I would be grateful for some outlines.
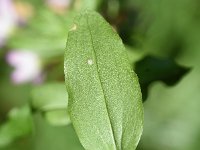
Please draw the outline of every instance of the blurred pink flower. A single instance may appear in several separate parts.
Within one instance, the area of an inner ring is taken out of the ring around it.
[[[28,82],[32,82],[37,83],[42,82],[43,78],[42,74],[41,73],[41,65],[39,57],[34,53],[29,51],[10,51],[7,55],[7,57],[6,58],[8,63],[15,68],[11,75],[11,80],[12,78],[13,83],[18,84],[20,84]]]
[[[60,14],[64,14],[66,11],[70,4],[71,0],[46,0],[46,2],[49,7],[50,8],[56,13]]]
[[[13,0],[0,0],[0,47],[4,44],[6,40],[8,35],[10,34],[14,27],[16,23],[17,19],[17,15],[14,8],[12,1]]]
[[[70,0],[47,0],[47,4],[52,6],[63,7],[68,7],[70,3]]]

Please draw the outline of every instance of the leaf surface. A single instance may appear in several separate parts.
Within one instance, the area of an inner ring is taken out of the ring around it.
[[[121,40],[117,34],[113,29],[100,15],[95,12],[90,11],[86,11],[75,17],[74,25],[69,33],[65,55],[65,77],[67,89],[69,93],[69,112],[71,120],[81,142],[85,149],[90,150],[133,150],[136,148],[142,132],[143,122],[143,111],[141,93],[137,77],[131,68],[130,64],[129,64],[125,48]]]

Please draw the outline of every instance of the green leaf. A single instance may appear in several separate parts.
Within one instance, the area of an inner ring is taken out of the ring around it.
[[[31,133],[32,131],[33,121],[32,123],[32,118],[30,110],[31,109],[27,106],[25,106],[21,108],[15,108],[10,111],[8,117],[8,121],[0,127],[0,148],[8,145],[12,142],[18,138],[25,136]]]
[[[102,0],[75,0],[74,3],[74,5],[75,9],[80,10],[78,11],[88,9],[92,10],[96,10],[102,2]]]
[[[181,66],[174,61],[173,59],[167,58],[160,58],[154,57],[150,55],[148,55],[139,61],[135,63],[135,71],[140,79],[140,83],[142,91],[143,100],[147,100],[146,99],[148,95],[148,91],[149,85],[150,85],[154,82],[159,80],[164,82],[166,84],[171,86],[177,83],[190,69],[186,67]]]
[[[199,66],[192,69],[179,83],[172,87],[169,87],[160,82],[154,82],[151,86],[149,96],[147,100],[144,105],[145,111],[145,124],[144,129],[145,131],[142,137],[141,142],[143,149],[154,150],[194,150],[199,149],[200,144],[199,143],[200,125],[199,112],[200,100],[199,102],[200,94],[199,90],[200,84],[199,76],[200,72],[200,68]],[[197,147],[195,147],[195,144],[198,144]]]
[[[66,125],[70,123],[70,119],[67,111],[68,103],[68,95],[66,92],[66,88],[64,83],[61,83],[55,82],[53,83],[48,83],[43,85],[37,86],[32,90],[32,106],[37,110],[44,112],[44,115],[47,121],[53,125]]]
[[[138,143],[142,132],[143,124],[143,110],[141,93],[137,77],[129,64],[125,48],[121,40],[117,34],[113,29],[101,16],[94,12],[87,11],[82,13],[75,18],[74,25],[68,36],[67,46],[65,54],[65,76],[66,84],[69,94],[69,111],[72,123],[84,148],[88,150],[134,150]]]
[[[67,111],[66,109],[63,109],[59,110],[49,111],[45,113],[45,117],[50,124],[57,126],[64,125],[62,126],[69,124],[71,122]]]
[[[29,23],[25,28],[19,29],[18,29],[8,42],[10,43],[8,43],[12,48],[32,51],[37,54],[44,60],[55,57],[62,56],[63,56],[64,52],[63,48],[65,45],[67,34],[66,30],[68,31],[73,20],[74,12],[72,11],[63,16],[62,15],[58,15],[54,13],[47,9],[42,8],[44,9],[38,11],[36,15]]]
[[[35,118],[35,126],[37,132],[35,132],[34,140],[32,144],[34,144],[34,150],[84,150],[79,141],[78,138],[71,125],[65,126],[56,127],[51,125],[45,121],[44,120],[41,116],[42,115],[36,115]],[[23,149],[26,150],[28,150],[27,149]],[[29,149],[31,148],[27,148]],[[19,150],[18,148],[17,150]]]
[[[37,86],[33,88],[32,93],[32,99],[33,97],[32,103],[33,107],[40,110],[45,111],[59,109],[66,109],[68,104],[68,95],[66,92],[65,84],[61,82],[62,83],[56,82],[52,82],[54,83],[49,83]]]

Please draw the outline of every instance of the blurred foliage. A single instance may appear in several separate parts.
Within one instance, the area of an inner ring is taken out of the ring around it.
[[[16,108],[14,108],[10,111],[8,115],[8,119],[5,123],[0,126],[0,148],[5,146],[6,145],[7,145],[14,141],[15,139],[28,134],[32,131],[32,116],[30,110],[31,109],[27,106],[24,107],[20,109]]]
[[[38,16],[34,18],[30,21],[25,29],[23,28],[17,30],[15,35],[14,35],[10,41],[9,45],[11,48],[22,49],[26,49],[34,51],[39,54],[40,57],[44,58],[55,57],[63,54],[64,50],[63,47],[63,43],[65,43],[67,38],[67,32],[69,29],[72,21],[72,17],[69,14],[61,16],[50,11],[46,8],[46,9],[39,10],[36,15]]]
[[[67,111],[68,103],[68,97],[65,86],[65,83],[47,83],[49,84],[45,84],[38,86],[34,87],[32,90],[32,102],[31,100],[32,106],[35,110],[35,111],[39,111],[44,114],[45,118],[53,125],[66,125],[70,123],[70,119]]]
[[[65,88],[65,84],[63,83],[57,83],[53,82],[55,83],[51,83],[35,86],[32,90],[32,99],[33,97],[32,104],[33,108],[43,111],[48,111],[60,109],[66,109],[68,104],[68,96]]]
[[[135,63],[135,70],[140,78],[140,84],[143,95],[143,99],[144,101],[147,97],[148,86],[153,82],[158,81],[162,81],[168,85],[173,85],[178,82],[181,77],[190,70],[187,68],[182,67],[178,65],[171,59],[161,59],[154,57],[150,56],[146,56],[141,60]],[[144,78],[147,76],[148,76],[148,78]]]
[[[139,78],[143,93],[145,113],[145,128],[139,145],[137,150],[196,150],[200,148],[199,140],[200,138],[200,121],[198,115],[200,112],[199,106],[200,100],[199,88],[200,88],[200,19],[200,4],[199,0],[120,0],[71,0],[70,4],[66,6],[60,6],[59,0],[54,5],[48,4],[48,0],[12,0],[13,4],[17,9],[16,13],[19,19],[16,23],[14,28],[10,29],[12,34],[7,35],[5,42],[0,48],[0,149],[5,150],[42,150],[46,149],[53,150],[57,149],[62,150],[67,149],[76,150],[83,149],[71,125],[59,126],[64,124],[69,123],[64,110],[67,104],[67,95],[63,95],[64,88],[60,85],[64,82],[63,65],[63,56],[68,32],[72,26],[73,16],[78,12],[84,9],[92,9],[101,13],[106,19],[117,31],[126,45],[127,50],[130,61]],[[7,55],[15,49],[22,51],[30,51],[37,54],[41,62],[41,69],[42,82],[30,82],[18,85],[14,84],[11,79],[11,75],[16,68],[11,67],[7,61]],[[44,106],[48,106],[49,104],[53,109],[43,110]],[[57,105],[64,106],[60,109],[54,109]]]
[[[200,83],[199,78],[200,68],[194,69],[186,76],[177,85],[173,87],[169,87],[159,82],[155,82],[151,87],[150,93],[147,102],[144,104],[145,108],[145,115],[146,119],[144,132],[143,137],[141,141],[141,146],[143,149],[156,150],[160,150],[160,146],[164,150],[172,149],[173,150],[190,150],[188,149],[194,150],[199,149],[199,144],[200,122],[198,114],[199,114],[199,103],[200,103],[199,99],[200,95],[198,91],[199,91]]]

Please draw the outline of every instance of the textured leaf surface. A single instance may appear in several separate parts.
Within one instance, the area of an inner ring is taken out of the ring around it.
[[[141,99],[141,93],[137,77],[131,68],[127,57],[126,52],[121,40],[117,34],[112,28],[101,16],[94,12],[87,11],[82,13],[75,18],[74,25],[68,36],[67,46],[65,54],[65,78],[67,87],[69,94],[69,111],[72,122],[80,140],[86,150],[133,150],[136,148],[142,132],[143,122],[143,109]]]

